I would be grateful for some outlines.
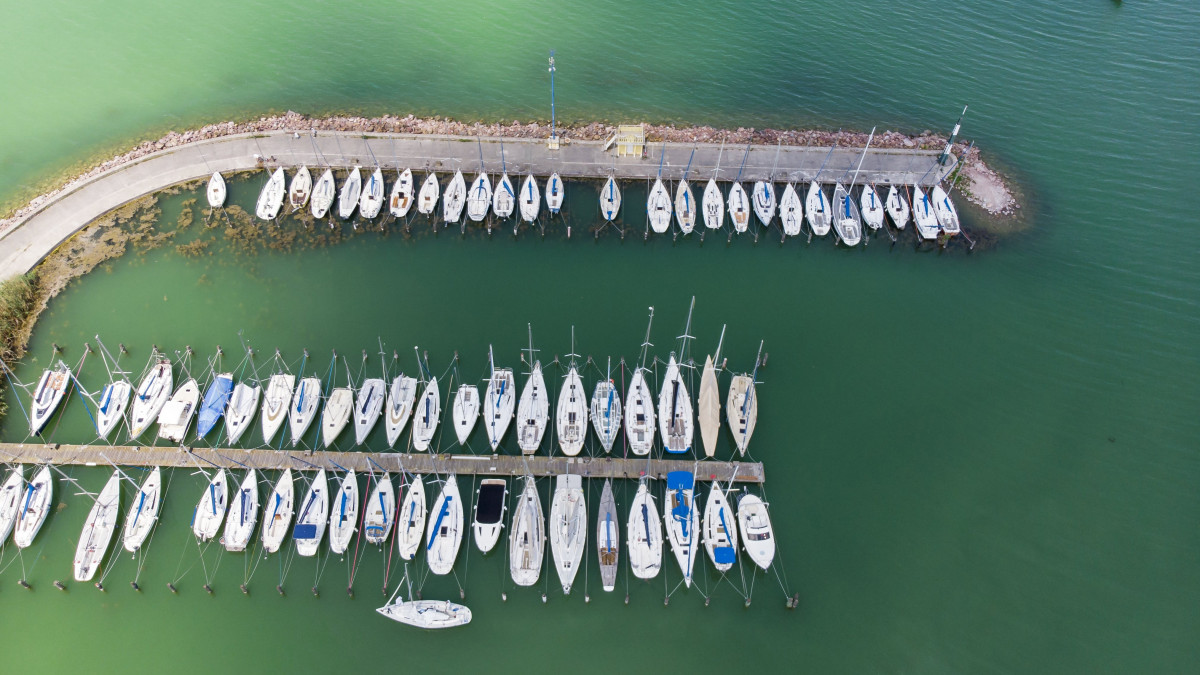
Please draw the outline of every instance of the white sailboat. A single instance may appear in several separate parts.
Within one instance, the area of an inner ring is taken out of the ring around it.
[[[731,186],[728,199],[728,208],[731,219],[733,222],[735,232],[740,233],[746,232],[748,228],[750,209],[746,193],[740,182],[734,182]]]
[[[440,393],[437,378],[435,377],[429,380],[414,410],[412,441],[414,450],[425,452],[429,448],[440,418]]]
[[[292,178],[288,192],[288,200],[293,212],[300,210],[306,206],[311,195],[313,184],[311,173],[306,165],[302,165]]]
[[[282,168],[277,168],[262,189],[256,204],[256,216],[262,220],[273,220],[278,214],[282,205],[286,189],[284,172]]]
[[[231,496],[222,542],[227,551],[232,552],[244,551],[249,543],[254,531],[257,521],[259,501],[258,495],[257,475],[255,469],[248,469],[244,478],[237,490]]]
[[[443,220],[447,223],[455,223],[460,220],[465,203],[466,195],[466,185],[461,171],[456,171],[450,183],[447,187],[443,200]]]
[[[13,530],[19,516],[26,492],[22,465],[16,465],[9,473],[4,483],[0,488],[0,543],[5,542]]]
[[[298,555],[306,557],[316,556],[325,531],[329,509],[328,483],[325,470],[320,468],[309,486],[297,512],[296,521],[292,532]]]
[[[381,169],[377,167],[371,175],[362,190],[359,203],[359,212],[362,217],[369,220],[377,217],[381,210],[384,202],[385,181]]]
[[[753,188],[753,196],[752,200],[754,211],[761,223],[765,226],[769,226],[774,217],[777,204],[773,185],[771,181],[755,181]]]
[[[142,547],[157,521],[161,505],[163,488],[161,470],[157,465],[150,472],[135,495],[126,518],[123,536],[123,548],[133,554]]]
[[[65,392],[71,381],[71,372],[67,365],[61,360],[52,368],[44,370],[34,391],[32,398],[32,405],[30,417],[30,435],[38,436],[63,399]]]
[[[920,238],[927,241],[936,239],[940,231],[938,220],[934,211],[932,201],[919,185],[913,185],[913,216],[915,227]]]
[[[665,451],[671,453],[683,453],[690,452],[692,443],[694,418],[691,400],[677,362],[675,353],[671,352],[658,401],[658,418]]]
[[[798,236],[801,232],[803,217],[803,206],[793,184],[787,183],[780,201],[780,215],[784,236]]]
[[[398,595],[402,587],[398,587],[396,591],[385,606],[375,609],[379,614],[394,621],[407,625],[428,630],[449,628],[468,624],[472,617],[470,609],[463,605],[444,600],[406,600]],[[413,596],[409,585],[409,597]]]
[[[24,493],[21,498],[21,503],[13,537],[17,547],[23,549],[29,547],[44,523],[52,505],[53,493],[53,484],[51,470],[48,465],[41,468],[26,485]]]
[[[911,215],[910,207],[906,199],[896,185],[890,185],[888,195],[885,201],[885,208],[893,223],[898,230],[904,230],[910,219]]]
[[[544,554],[545,540],[545,526],[539,494],[533,478],[527,475],[522,493],[513,512],[509,543],[510,576],[517,586],[529,587],[536,583],[540,577]]]
[[[706,186],[702,200],[703,215],[705,226],[709,229],[719,229],[723,223],[725,206],[724,197],[715,179],[710,179]]]
[[[869,184],[863,186],[860,196],[860,210],[864,223],[873,230],[878,230],[884,225],[884,211],[883,204],[873,186]]]
[[[429,524],[426,536],[426,559],[431,572],[436,575],[445,575],[450,573],[460,548],[463,534],[463,508],[454,473],[449,474],[444,481],[442,490],[429,514]]]
[[[517,411],[518,443],[523,454],[529,455],[537,452],[547,427],[549,407],[545,384],[541,368],[540,361],[535,361],[531,372],[524,386]]]
[[[343,476],[337,493],[331,506],[329,526],[329,547],[331,552],[338,555],[344,554],[357,527],[359,506],[358,501],[359,490],[355,472],[351,469]]]
[[[333,389],[325,405],[321,417],[322,445],[327,448],[331,447],[348,423],[353,407],[353,390],[349,387],[342,387]]]
[[[125,414],[132,391],[132,385],[125,379],[110,382],[105,386],[97,403],[96,426],[99,438],[106,439],[119,422],[125,419]]]
[[[754,379],[752,375],[739,374],[733,377],[729,391],[727,406],[727,414],[729,426],[734,438],[735,444],[741,455],[745,454],[746,447],[754,430],[757,414],[757,400],[755,396]]]
[[[596,384],[591,401],[590,414],[592,426],[606,453],[610,453],[621,427],[622,415],[622,409],[620,393],[611,378],[611,357],[609,363],[609,374]]]
[[[332,170],[327,168],[314,186],[309,205],[313,217],[319,219],[324,217],[329,211],[336,195],[336,188],[335,179]]]
[[[527,173],[521,188],[521,194],[519,205],[521,216],[524,221],[531,223],[535,221],[539,213],[541,200],[540,191],[536,180],[531,173]]]
[[[656,423],[652,393],[645,376],[649,371],[644,367],[650,345],[649,340],[653,317],[653,307],[651,307],[646,336],[642,346],[642,351],[639,366],[635,369],[626,395],[625,412],[625,432],[630,448],[636,455],[643,456],[649,454],[653,447],[656,427]]]
[[[109,546],[118,518],[120,495],[120,474],[115,471],[97,497],[85,521],[78,544],[74,560],[74,579],[79,582],[86,582],[91,580],[100,566]]]
[[[673,471],[668,473],[663,515],[668,539],[677,561],[683,574],[685,585],[691,586],[693,567],[699,542],[699,515],[694,498],[694,474],[688,471]]]
[[[206,196],[209,206],[214,209],[222,207],[226,199],[227,193],[227,189],[226,184],[222,176],[219,172],[214,172],[207,183]]]
[[[493,195],[492,210],[498,218],[505,219],[509,218],[513,214],[516,203],[516,197],[514,188],[512,182],[507,173],[503,173],[497,184]]]
[[[287,468],[282,473],[269,496],[263,511],[262,543],[266,553],[273,553],[278,552],[291,526],[294,513],[294,483],[291,469]]]
[[[586,545],[587,533],[587,509],[580,475],[564,474],[556,477],[556,489],[551,502],[549,528],[549,539],[559,578],[565,595],[570,593]]]
[[[478,388],[474,385],[463,384],[457,390],[452,408],[452,415],[455,431],[460,445],[465,444],[471,433],[479,417],[480,407]]]
[[[402,373],[393,379],[389,390],[385,413],[385,427],[389,449],[394,447],[412,412],[417,386],[417,380]]]
[[[849,246],[855,246],[861,241],[862,229],[858,208],[840,182],[835,185],[833,204],[833,226],[842,242]]]
[[[363,521],[363,532],[368,543],[381,546],[385,543],[393,528],[395,517],[396,500],[394,488],[389,473],[385,471],[377,480],[366,504]]]
[[[696,206],[693,194],[687,179],[695,150],[693,150],[683,177],[676,188],[674,208],[677,223],[682,233],[686,235],[693,231],[696,223]]]
[[[202,542],[210,540],[217,536],[227,511],[228,503],[228,485],[225,471],[223,468],[216,471],[202,495],[194,511],[191,527],[195,536]]]
[[[291,434],[292,445],[296,446],[316,417],[316,412],[320,402],[321,394],[321,384],[319,379],[315,377],[302,378],[291,400],[288,411],[289,426]]]
[[[581,452],[587,432],[588,401],[586,392],[573,357],[562,387],[559,393],[556,415],[556,431],[562,452],[568,456],[576,456]]]
[[[494,357],[491,345],[489,345],[489,363],[491,367],[491,374],[486,391],[482,412],[485,428],[492,451],[496,452],[513,418],[516,403],[515,382],[512,370],[508,368],[496,369],[494,361]]]
[[[436,173],[431,172],[424,181],[418,195],[417,203],[418,213],[425,215],[429,215],[433,214],[440,195],[440,185]]]
[[[490,180],[487,174],[481,171],[473,181],[466,200],[466,207],[468,218],[473,221],[480,222],[486,217],[492,201],[492,189]]]
[[[507,481],[502,478],[487,478],[481,481],[475,501],[473,528],[474,540],[479,551],[485,555],[495,547],[503,528],[503,515],[506,510],[507,496]]]
[[[743,494],[738,502],[738,523],[741,530],[743,546],[750,558],[761,568],[765,570],[769,568],[775,555],[775,540],[766,504],[757,495]]]
[[[831,224],[831,208],[819,183],[814,180],[810,185],[806,199],[807,216],[811,231],[817,236],[823,236],[828,234]]]
[[[293,397],[293,390],[296,378],[290,374],[280,372],[272,375],[269,381],[264,395],[261,418],[262,426],[262,436],[264,444],[270,445],[274,437],[288,416],[290,403]]]
[[[609,223],[615,219],[619,212],[621,204],[621,193],[614,176],[609,175],[601,191],[599,202],[602,215]]]
[[[171,395],[173,380],[171,365],[168,359],[159,357],[139,385],[132,401],[130,420],[131,431],[130,440],[136,440],[158,417],[167,400]]]
[[[700,388],[697,401],[698,406],[697,415],[701,438],[706,457],[711,457],[715,456],[716,444],[719,436],[720,420],[719,386],[715,362],[720,359],[720,354],[725,328],[724,325],[715,355],[707,356],[701,379]]]
[[[240,437],[250,426],[252,420],[258,409],[261,395],[261,387],[256,383],[252,385],[240,381],[235,387],[228,403],[228,407],[225,415],[226,421],[227,440],[230,445],[236,444]]]
[[[361,194],[362,180],[359,166],[354,166],[348,175],[340,191],[338,201],[338,215],[342,220],[350,219],[358,206]]]
[[[557,214],[560,212],[564,199],[565,188],[557,172],[553,172],[547,182],[546,193],[545,195],[547,207],[551,214]]]
[[[729,570],[736,561],[737,537],[737,526],[735,517],[727,499],[725,491],[714,481],[711,485],[705,508],[703,527],[703,542],[710,559],[718,571],[723,572]]]
[[[396,218],[402,218],[406,216],[414,202],[414,183],[411,169],[407,168],[402,172],[400,172],[390,194],[389,203],[389,213]]]
[[[397,554],[404,560],[412,560],[421,546],[425,529],[425,523],[427,512],[427,506],[422,476],[414,475],[399,509],[397,516]]]
[[[668,191],[660,178],[655,181],[647,197],[647,211],[650,222],[651,228],[655,233],[664,233],[669,229],[672,212],[671,199]]]
[[[946,234],[952,236],[960,232],[960,222],[956,209],[950,200],[947,193],[940,184],[933,187],[931,197],[935,214],[939,225]]]
[[[363,445],[371,431],[379,419],[385,400],[385,381],[380,378],[369,378],[364,380],[358,391],[354,412],[354,419],[356,444]]]
[[[649,490],[647,477],[642,477],[632,503],[626,529],[629,560],[633,575],[640,579],[652,579],[657,576],[661,568],[663,543],[662,530],[657,507]]]
[[[596,544],[603,590],[611,593],[615,588],[619,555],[619,542],[620,536],[617,512],[610,479],[605,479],[597,520],[597,537]]]

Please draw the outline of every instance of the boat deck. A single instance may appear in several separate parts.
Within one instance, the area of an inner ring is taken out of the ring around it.
[[[112,463],[123,466],[208,468],[217,466],[232,469],[243,467],[272,470],[292,469],[299,470],[341,467],[363,473],[381,467],[391,472],[429,473],[496,476],[546,476],[570,473],[592,478],[637,479],[644,473],[660,480],[673,471],[695,471],[697,481],[763,483],[766,475],[760,462],[731,462],[708,460],[640,458],[490,455],[408,453],[388,453],[225,449],[148,446],[105,446],[21,443],[0,443],[0,452],[5,460],[19,463],[92,466]]]

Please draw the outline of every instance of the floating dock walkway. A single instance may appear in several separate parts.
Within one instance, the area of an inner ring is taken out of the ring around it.
[[[765,479],[763,464],[756,462],[729,462],[709,460],[625,458],[606,456],[596,457],[532,456],[407,453],[390,453],[224,449],[151,446],[106,446],[22,443],[0,443],[3,459],[17,463],[98,466],[112,464],[124,466],[238,469],[242,467],[270,470],[336,469],[336,465],[362,473],[383,468],[391,472],[406,471],[410,473],[504,476],[549,476],[569,473],[591,478],[638,479],[644,472],[654,478],[663,478],[671,471],[695,471],[697,481],[763,483]]]

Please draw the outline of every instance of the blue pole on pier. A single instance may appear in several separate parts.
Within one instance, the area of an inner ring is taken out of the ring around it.
[[[555,127],[555,114],[554,91],[554,74],[556,69],[554,56],[555,50],[551,49],[549,59],[549,67],[551,86],[551,101],[552,123],[552,132],[551,139],[556,139],[557,137]]]
[[[952,131],[946,146],[943,152],[939,157],[937,161],[938,165],[944,166],[951,152],[952,147],[960,130],[963,118],[967,110],[967,106],[964,106],[963,112],[960,115]]]

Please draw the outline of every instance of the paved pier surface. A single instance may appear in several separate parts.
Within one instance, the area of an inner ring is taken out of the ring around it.
[[[697,481],[717,480],[723,482],[762,483],[765,479],[763,464],[755,462],[696,461],[685,459],[652,459],[647,462],[646,458],[533,456],[391,453],[325,452],[195,448],[191,452],[174,447],[103,446],[18,443],[0,443],[0,452],[7,461],[32,464],[79,465],[106,465],[180,467],[192,468],[220,466],[229,469],[239,468],[304,470],[317,468],[336,469],[336,465],[362,473],[381,467],[392,472],[406,471],[418,474],[442,474],[507,476],[576,474],[592,478],[636,479],[644,472],[655,478],[664,478],[669,471],[695,471]]]
[[[213,171],[232,172],[256,169],[262,156],[267,167],[379,165],[389,170],[389,186],[397,168],[444,171],[460,168],[469,176],[480,170],[480,156],[489,173],[501,171],[501,139],[407,134],[365,134],[358,132],[320,132],[315,138],[307,132],[278,132],[232,135],[162,150],[106,171],[53,199],[0,234],[0,280],[29,271],[63,241],[92,220],[125,203],[178,183],[209,176]],[[663,179],[677,180],[683,176],[693,149],[689,181],[733,181],[741,170],[741,180],[807,181],[814,178],[829,152],[829,148],[782,146],[741,146],[667,143],[650,145],[644,158],[618,158],[599,141],[573,141],[552,152],[543,139],[506,139],[502,142],[508,173],[546,176],[553,172],[572,178],[602,177],[612,173],[622,180],[644,180],[657,176],[661,157]],[[936,181],[953,169],[954,159],[932,172],[939,150],[871,149],[863,160],[857,183],[913,183],[925,176],[925,183]],[[854,172],[862,149],[840,148],[833,152],[820,176],[821,182],[833,182]]]

